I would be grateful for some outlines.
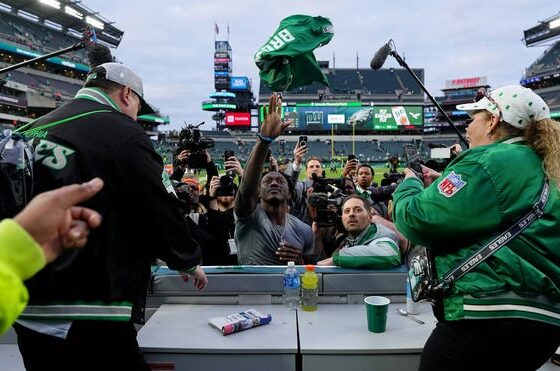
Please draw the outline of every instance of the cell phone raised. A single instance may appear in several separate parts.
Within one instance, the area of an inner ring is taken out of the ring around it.
[[[225,150],[224,153],[224,161],[228,161],[230,157],[236,156],[235,155],[234,151],[230,150]]]
[[[270,161],[270,159],[272,155],[272,153],[270,149],[268,149],[265,159],[265,163],[268,164]]]
[[[354,154],[349,154],[347,158],[347,161],[356,160],[356,155]]]
[[[301,147],[305,147],[307,146],[308,138],[307,136],[300,136],[298,140],[298,146]]]
[[[403,146],[405,157],[406,166],[414,172],[418,178],[423,179],[422,172],[422,167],[421,169],[422,161],[420,155],[418,151],[418,147],[414,145],[405,144]]]

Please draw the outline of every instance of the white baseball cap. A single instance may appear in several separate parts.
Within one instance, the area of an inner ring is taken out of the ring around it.
[[[486,110],[492,114],[500,116],[502,120],[511,125],[521,129],[527,127],[530,123],[550,117],[550,110],[544,100],[530,89],[517,85],[508,85],[494,90],[489,94],[490,100],[487,95],[478,101],[473,103],[457,105],[457,109],[466,111],[471,117],[474,111]]]
[[[123,86],[127,86],[139,96],[141,103],[139,115],[142,115],[154,113],[154,109],[144,100],[143,93],[143,84],[141,78],[136,73],[126,66],[120,63],[112,62],[104,63],[94,68],[89,74],[86,81],[90,81],[100,79],[111,81]]]

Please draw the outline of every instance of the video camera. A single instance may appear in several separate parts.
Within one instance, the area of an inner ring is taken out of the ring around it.
[[[206,167],[207,159],[204,150],[214,147],[214,141],[210,138],[205,138],[201,135],[199,127],[205,122],[202,122],[197,125],[188,124],[181,130],[179,134],[178,153],[184,150],[186,150],[190,152],[187,162],[187,167],[193,169],[202,169]]]
[[[340,218],[341,214],[341,209],[343,201],[346,195],[340,190],[344,188],[344,178],[334,179],[322,178],[313,173],[312,175],[313,181],[313,191],[308,197],[307,202],[309,206],[316,208],[317,214],[315,221],[318,226],[330,226],[335,225]]]

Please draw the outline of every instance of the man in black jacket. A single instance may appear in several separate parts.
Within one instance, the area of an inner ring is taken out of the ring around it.
[[[198,244],[191,238],[189,229],[177,207],[177,199],[163,166],[146,133],[136,121],[137,115],[147,113],[151,110],[144,100],[141,79],[126,66],[116,63],[105,63],[93,69],[75,99],[37,120],[28,134],[34,137],[35,191],[40,192],[97,177],[104,179],[105,188],[85,205],[101,213],[105,223],[91,235],[84,249],[67,251],[28,282],[30,300],[16,327],[18,342],[27,370],[66,369],[82,370],[111,368],[120,369],[150,370],[138,348],[134,323],[143,323],[145,302],[151,263],[157,258],[164,260],[170,268],[183,272],[185,278],[191,277],[198,288],[203,290],[208,280],[199,265],[200,251]]]

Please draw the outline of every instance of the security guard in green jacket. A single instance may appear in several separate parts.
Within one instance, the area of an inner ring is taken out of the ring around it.
[[[439,323],[425,345],[420,370],[536,370],[555,352],[560,343],[560,201],[558,187],[560,176],[560,124],[550,119],[550,110],[544,101],[529,89],[519,86],[506,86],[493,91],[491,95],[484,94],[477,102],[456,107],[468,112],[473,120],[466,130],[470,149],[457,156],[442,174],[423,167],[424,184],[410,169],[405,169],[406,177],[394,193],[394,222],[400,232],[412,242],[429,247],[435,256],[435,267],[439,279],[495,236],[513,225],[514,220],[527,213],[539,198],[546,178],[550,180],[550,194],[543,215],[501,249],[455,283],[448,294],[437,303],[435,312]]]

